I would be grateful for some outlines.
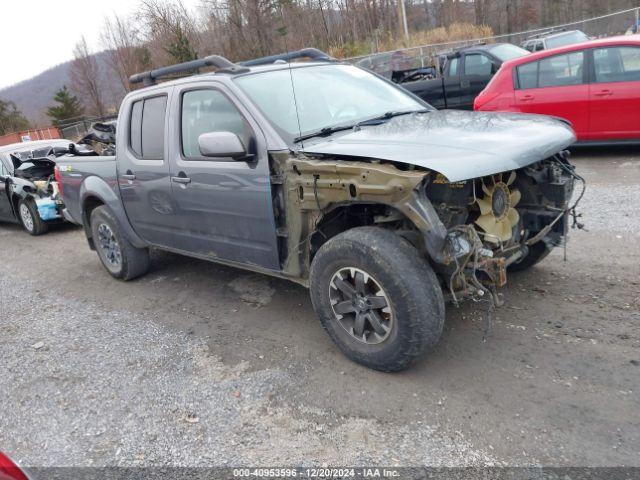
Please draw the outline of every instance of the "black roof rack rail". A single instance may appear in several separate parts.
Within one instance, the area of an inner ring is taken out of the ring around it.
[[[285,62],[296,59],[305,58],[317,61],[324,61],[331,62],[337,60],[321,50],[314,48],[306,48],[300,50],[281,54],[273,55],[245,61],[237,62],[237,65],[245,66],[246,67],[271,64],[281,60]]]
[[[149,71],[132,75],[129,79],[130,83],[143,83],[144,86],[150,86],[155,84],[156,79],[169,75],[191,71],[206,67],[217,67],[219,72],[236,73],[242,73],[249,70],[231,62],[227,59],[218,55],[212,55],[204,58],[182,63],[159,68]]]

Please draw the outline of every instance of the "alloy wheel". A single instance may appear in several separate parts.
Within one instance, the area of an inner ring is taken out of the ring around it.
[[[102,251],[105,259],[112,267],[119,268],[122,262],[122,256],[119,244],[112,230],[108,225],[103,223],[98,226],[98,235],[99,247]]]
[[[20,217],[23,224],[26,229],[30,232],[32,232],[34,228],[34,220],[30,211],[26,204],[22,203],[19,208]]]
[[[394,321],[394,317],[390,302],[386,293],[381,286],[373,277],[362,270],[354,267],[348,267],[338,270],[332,277],[330,283],[330,301],[335,318],[346,332],[359,342],[367,344],[379,344],[386,340],[391,333]]]

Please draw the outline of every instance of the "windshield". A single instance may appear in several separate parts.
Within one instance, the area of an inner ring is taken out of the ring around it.
[[[294,138],[332,127],[352,124],[391,112],[425,110],[425,105],[400,89],[370,73],[354,66],[333,64],[280,70],[239,77],[235,80],[240,87],[272,123],[287,142],[292,143]]]
[[[514,45],[510,44],[501,44],[495,46],[490,49],[491,53],[501,61],[503,62],[524,56],[529,54],[530,52],[524,49]]]
[[[567,33],[551,37],[546,39],[546,44],[549,49],[572,44],[583,42],[588,40],[588,37],[583,32],[579,31],[566,32]]]

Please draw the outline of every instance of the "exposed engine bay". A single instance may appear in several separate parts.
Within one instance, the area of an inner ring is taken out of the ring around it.
[[[55,157],[68,153],[68,149],[59,147],[48,147],[38,150],[17,152],[10,155],[14,168],[13,176],[9,180],[10,184],[9,193],[20,198],[30,198],[35,202],[39,216],[44,221],[62,219],[62,200],[58,183],[55,178]]]
[[[519,169],[451,183],[440,173],[397,163],[302,156],[272,155],[274,207],[281,245],[281,257],[285,259],[282,269],[290,278],[304,280],[308,274],[307,268],[315,252],[329,238],[355,226],[374,225],[393,230],[404,237],[423,253],[440,279],[445,296],[455,303],[464,299],[488,301],[494,306],[502,303],[497,291],[507,282],[507,270],[523,269],[544,258],[551,248],[564,244],[571,217],[575,226],[581,227],[574,211],[584,192],[584,181],[574,170],[567,150]],[[575,202],[570,206],[576,180],[582,183],[583,187]]]
[[[496,289],[506,284],[506,268],[516,266],[527,259],[535,262],[534,256],[543,257],[551,248],[564,244],[569,226],[569,217],[573,216],[575,226],[580,226],[574,209],[584,193],[584,180],[576,174],[572,165],[568,161],[568,152],[561,152],[555,156],[520,169],[480,178],[450,183],[439,173],[428,180],[425,186],[425,192],[448,231],[448,241],[449,257],[454,261],[447,265],[439,264],[433,265],[449,282],[447,286],[454,302],[463,297],[480,298],[490,293],[496,305],[500,303]],[[576,179],[582,183],[583,189],[575,203],[570,205]]]

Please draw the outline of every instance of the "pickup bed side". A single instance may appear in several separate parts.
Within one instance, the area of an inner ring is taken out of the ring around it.
[[[141,249],[147,245],[133,230],[126,216],[117,182],[116,157],[110,156],[82,157],[66,156],[59,159],[57,167],[61,180],[65,205],[64,216],[69,221],[83,226],[91,248],[95,249],[89,224],[90,213],[95,207],[103,204],[109,208],[119,222],[123,232],[131,243]]]

